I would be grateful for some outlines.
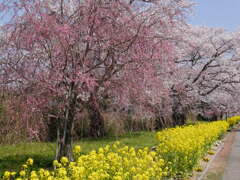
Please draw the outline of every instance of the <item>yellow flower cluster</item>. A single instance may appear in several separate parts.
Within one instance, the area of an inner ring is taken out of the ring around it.
[[[75,161],[71,162],[65,157],[62,157],[60,161],[54,160],[53,163],[54,169],[53,171],[42,169],[36,170],[30,170],[33,163],[33,159],[28,159],[19,172],[12,172],[6,171],[4,174],[3,179],[8,180],[12,179],[21,180],[158,180],[171,177],[184,176],[188,172],[192,171],[194,167],[196,167],[199,161],[209,149],[212,143],[218,139],[227,129],[229,125],[226,121],[218,121],[218,122],[199,124],[197,125],[171,128],[157,133],[157,137],[159,144],[154,152],[147,148],[141,149],[136,149],[132,147],[123,146],[118,142],[98,149],[98,151],[92,151],[85,155],[81,154],[81,146],[75,146],[73,150]]]
[[[227,118],[227,122],[228,122],[230,127],[232,127],[236,124],[240,122],[240,116],[232,116],[234,117]]]
[[[179,127],[168,129],[157,133],[157,138],[159,141],[159,145],[157,149],[157,153],[167,162],[171,165],[172,170],[170,176],[176,177],[180,176],[181,177],[186,175],[190,172],[197,166],[199,161],[207,152],[212,144],[227,130],[229,125],[226,121],[219,121],[215,122],[209,123],[204,123],[195,125]]]
[[[80,155],[74,162],[70,162],[66,157],[62,157],[60,161],[55,160],[53,163],[55,170],[51,172],[48,170],[41,169],[37,171],[28,171],[26,167],[17,174],[18,176],[17,180],[24,180],[28,179],[33,180],[79,180],[83,179],[92,180],[106,180],[110,179],[117,180],[143,180],[158,179],[162,179],[162,177],[167,176],[169,170],[166,166],[165,161],[158,156],[156,152],[152,152],[147,148],[136,150],[135,148],[126,146],[121,147],[119,141],[110,146],[108,145],[103,148],[99,148],[98,151],[92,151],[85,155]],[[10,179],[11,173],[9,172],[5,172],[4,179]],[[81,148],[77,146],[74,149],[74,153],[80,153]]]
[[[18,180],[22,180],[21,176],[22,177],[25,177],[27,172],[28,171],[29,171],[28,169],[32,166],[34,161],[32,160],[34,159],[29,158],[26,162],[26,163],[22,165],[22,170],[20,170],[20,172],[18,174],[20,177],[15,179]],[[4,180],[6,180],[13,179],[17,174],[16,172],[5,171],[3,177]],[[26,177],[25,179],[27,179]]]

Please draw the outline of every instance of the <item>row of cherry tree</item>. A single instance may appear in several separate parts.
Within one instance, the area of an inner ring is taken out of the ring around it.
[[[101,111],[101,103],[107,99],[110,105],[116,109],[134,107],[134,112],[146,118],[155,117],[161,119],[164,126],[164,117],[171,115],[175,120],[175,124],[181,124],[181,118],[187,111],[211,113],[227,112],[236,113],[239,109],[239,95],[238,91],[239,77],[239,47],[238,32],[228,32],[222,29],[203,27],[194,27],[186,23],[186,18],[189,14],[194,3],[186,0],[33,0],[5,0],[0,1],[1,16],[5,20],[1,28],[0,53],[0,81],[2,90],[8,98],[5,102],[10,116],[19,120],[33,133],[37,133],[39,128],[46,126],[41,121],[30,123],[34,117],[53,117],[57,124],[57,149],[56,158],[63,156],[71,158],[72,132],[74,122],[84,110],[89,112],[91,135],[96,138],[104,135],[104,121]],[[20,108],[22,113],[16,113]]]

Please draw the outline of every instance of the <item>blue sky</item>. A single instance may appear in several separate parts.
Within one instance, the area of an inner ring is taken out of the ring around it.
[[[197,4],[195,8],[194,9],[194,13],[193,17],[191,17],[189,22],[192,24],[197,25],[204,25],[214,27],[222,27],[229,30],[234,30],[238,28],[240,28],[240,0],[194,0]]]
[[[193,10],[194,10],[193,15],[189,18],[189,22],[194,25],[203,25],[213,27],[221,27],[230,30],[234,30],[238,28],[240,29],[240,0],[191,0],[197,3]],[[4,22],[3,18],[2,20],[1,18],[0,23],[0,24]],[[0,0],[1,3],[2,0]]]

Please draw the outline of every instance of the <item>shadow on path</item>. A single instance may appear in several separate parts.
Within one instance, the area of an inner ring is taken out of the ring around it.
[[[240,132],[240,131],[239,127],[238,129],[233,129],[229,132]]]

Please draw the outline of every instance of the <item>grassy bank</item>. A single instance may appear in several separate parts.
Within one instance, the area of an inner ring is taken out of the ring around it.
[[[15,145],[8,145],[0,146],[0,178],[5,170],[18,170],[25,161],[30,157],[34,159],[34,169],[41,168],[48,168],[52,167],[52,162],[54,158],[55,150],[55,143],[22,143]],[[157,145],[157,141],[155,137],[155,132],[134,132],[136,133],[131,133],[118,137],[109,137],[98,139],[91,139],[87,138],[80,141],[74,142],[74,145],[80,145],[82,148],[82,153],[85,154],[93,150],[97,150],[98,148],[106,146],[107,144],[111,144],[118,140],[123,144],[126,145],[137,148],[151,147]]]

